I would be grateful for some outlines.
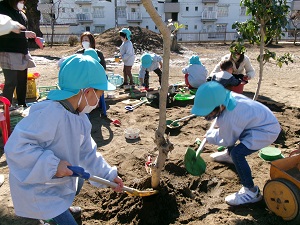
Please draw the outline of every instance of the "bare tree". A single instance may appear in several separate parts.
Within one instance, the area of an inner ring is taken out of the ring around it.
[[[161,170],[165,167],[164,166],[168,153],[174,149],[173,144],[169,141],[168,137],[165,139],[166,119],[166,103],[168,91],[169,71],[170,52],[171,36],[171,32],[167,25],[163,22],[160,16],[155,9],[153,5],[151,0],[142,0],[143,5],[152,19],[160,31],[163,37],[163,70],[162,83],[160,91],[159,100],[159,124],[157,129],[155,133],[155,140],[156,148],[159,152],[157,157],[155,161],[152,166],[152,175],[151,184],[153,188],[158,188],[160,181]]]
[[[51,28],[51,32],[50,47],[52,48],[54,40],[55,28],[56,23],[58,18],[59,18],[61,10],[60,3],[61,5],[62,0],[58,0],[54,1],[50,1],[50,3],[46,4],[47,9],[43,9],[43,14],[44,16],[47,15]]]

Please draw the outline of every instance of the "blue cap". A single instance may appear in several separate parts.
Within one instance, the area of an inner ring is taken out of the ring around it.
[[[199,56],[195,55],[191,56],[189,60],[190,62],[190,64],[196,64],[201,65],[201,64]]]
[[[142,55],[141,58],[141,62],[143,67],[145,68],[149,68],[151,65],[153,60],[151,55],[148,53],[146,53]]]
[[[196,115],[199,116],[206,116],[210,113],[215,109],[215,107],[222,105],[226,101],[227,93],[231,93],[222,86],[222,85],[217,82],[213,81],[211,81],[201,85],[198,89],[196,93],[194,101],[194,105],[191,111],[191,113]]]
[[[79,93],[80,89],[93,88],[99,90],[115,90],[116,88],[114,85],[108,82],[105,71],[103,67],[95,57],[98,57],[96,51],[93,49],[85,50],[84,54],[76,54],[66,58],[61,64],[58,76],[58,83],[60,90],[51,90],[48,95],[48,99],[55,100],[62,100],[67,99]]]
[[[96,51],[92,48],[87,48],[89,49],[85,49],[83,54],[86,55],[88,55],[95,59],[99,62],[101,61],[101,60],[98,55]]]
[[[125,33],[128,40],[132,39],[130,38],[131,32],[128,28],[122,28],[120,32],[119,30],[120,33]]]

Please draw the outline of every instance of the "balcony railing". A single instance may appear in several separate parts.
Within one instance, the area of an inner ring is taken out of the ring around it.
[[[75,0],[75,3],[78,4],[91,4],[92,2],[92,0]]]
[[[132,13],[127,13],[127,21],[130,22],[137,22],[142,21],[142,14],[138,12],[130,12]]]
[[[202,3],[218,3],[220,1],[218,0],[202,0]]]
[[[86,13],[80,13],[82,14],[78,14],[76,15],[78,22],[93,22],[91,15]]]
[[[141,4],[142,3],[141,0],[126,0],[126,3],[129,4]]]
[[[93,15],[94,18],[104,18],[104,12],[94,12]]]
[[[202,16],[201,20],[204,21],[204,20],[207,21],[213,21],[217,20],[217,11],[204,11],[202,12]]]

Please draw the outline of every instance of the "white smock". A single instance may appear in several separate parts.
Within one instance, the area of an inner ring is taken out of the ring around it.
[[[155,70],[159,68],[159,62],[162,62],[162,57],[156,54],[150,54],[152,58],[152,63],[150,67],[148,68],[146,68],[141,65],[140,67],[139,74],[139,78],[143,78],[144,80],[146,72],[146,71],[150,72]]]
[[[39,219],[49,219],[58,216],[69,208],[74,200],[78,178],[74,177],[70,177],[56,178],[55,176],[60,160],[65,160],[74,166],[81,166],[89,173],[112,181],[117,175],[117,171],[116,167],[112,167],[108,164],[97,150],[96,144],[90,135],[92,126],[88,118],[85,114],[74,114],[64,108],[59,102],[48,100],[32,105],[28,116],[21,120],[16,126],[4,148],[9,169],[9,177],[11,194],[14,206],[15,212],[18,216]],[[99,183],[91,182],[94,186],[103,187]]]
[[[248,98],[246,96],[232,92],[231,93],[237,103],[235,107],[232,111],[225,109],[217,119],[217,124],[218,128],[207,132],[206,136],[208,143],[209,143],[221,146],[233,146],[238,140],[245,145],[248,149],[253,150],[258,150],[262,148],[266,147],[274,142],[277,138],[281,130],[280,125],[277,119],[269,108],[258,102]]]
[[[133,66],[135,59],[135,55],[133,46],[131,41],[127,40],[128,41],[122,42],[122,45],[120,47],[120,52],[122,59],[123,62],[125,66]]]
[[[200,85],[204,84],[206,81],[208,75],[208,71],[204,65],[196,64],[192,64],[182,69],[183,74],[189,74],[188,79],[189,84],[193,87],[196,88],[200,87]]]

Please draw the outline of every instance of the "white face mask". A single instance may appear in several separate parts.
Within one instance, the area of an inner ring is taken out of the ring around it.
[[[83,41],[82,44],[83,48],[86,49],[90,48],[90,43],[86,41]]]
[[[83,91],[83,94],[87,104],[84,108],[80,113],[89,113],[97,107],[99,102],[99,99],[95,92],[94,88],[93,91],[95,95],[97,100],[95,105],[94,106],[90,106],[88,103],[88,102],[84,93],[84,89]],[[82,94],[79,100],[78,105],[78,106],[80,105],[82,98]]]
[[[18,2],[17,7],[19,11],[22,11],[24,8],[24,3],[20,2]]]

